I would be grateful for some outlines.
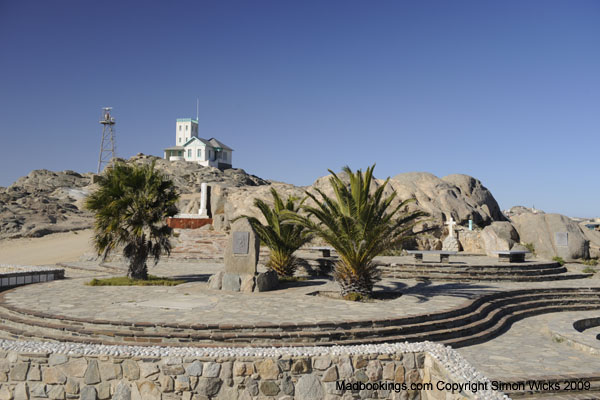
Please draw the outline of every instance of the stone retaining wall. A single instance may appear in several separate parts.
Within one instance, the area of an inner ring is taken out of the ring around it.
[[[175,355],[167,357],[148,355],[109,355],[97,354],[81,355],[42,351],[0,350],[0,399],[62,399],[167,400],[175,399],[196,400],[212,398],[225,399],[349,399],[353,398],[442,399],[475,398],[471,392],[452,393],[442,390],[417,390],[410,385],[432,382],[435,388],[437,382],[455,382],[457,378],[449,373],[449,369],[463,373],[462,379],[486,379],[476,375],[464,376],[465,366],[448,365],[444,351],[454,353],[451,349],[438,345],[429,344],[436,347],[434,351],[404,352],[371,352],[365,347],[362,354],[343,354],[339,351],[318,350],[326,354],[306,354],[293,349],[287,356],[284,350],[275,355],[269,348],[261,355],[261,349],[229,349],[229,353],[215,354],[209,356]],[[341,389],[336,382],[350,384],[387,383],[388,388],[353,390]],[[482,398],[496,399],[505,398],[499,392],[487,391]],[[409,389],[396,391],[404,383]],[[58,349],[63,344],[54,344]],[[375,351],[379,346],[371,346]]]

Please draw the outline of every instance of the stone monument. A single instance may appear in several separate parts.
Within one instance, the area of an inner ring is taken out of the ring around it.
[[[274,271],[270,271],[258,274],[257,269],[260,247],[260,241],[257,234],[246,218],[240,218],[232,223],[229,238],[224,251],[224,271],[213,275],[209,280],[209,288],[231,291],[238,291],[247,292],[272,290],[276,287],[278,282],[277,275]]]
[[[199,218],[209,218],[208,214],[207,205],[208,187],[206,182],[202,182],[201,185],[201,197],[199,210],[198,215],[199,213]]]
[[[192,198],[186,208],[186,212],[177,214],[173,217],[167,218],[167,223],[169,227],[183,229],[196,229],[213,223],[213,221],[210,217],[207,207],[209,196],[209,188],[206,182],[201,182],[200,202],[199,206],[197,197]],[[196,209],[199,211],[196,213]]]
[[[454,230],[453,228],[456,223],[451,216],[448,221],[444,225],[448,225],[449,233],[442,243],[442,251],[459,251],[459,244],[454,234]]]

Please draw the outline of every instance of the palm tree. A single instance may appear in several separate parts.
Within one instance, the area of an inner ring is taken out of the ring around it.
[[[305,205],[301,208],[309,214],[305,216],[297,214],[288,217],[323,239],[336,250],[340,258],[334,268],[334,278],[340,285],[342,297],[354,293],[370,298],[374,284],[380,277],[372,259],[384,251],[397,246],[407,239],[418,218],[427,214],[419,211],[411,212],[403,210],[410,200],[403,201],[393,208],[389,208],[396,195],[396,191],[384,198],[384,192],[389,178],[372,193],[370,189],[374,166],[368,167],[364,175],[360,169],[355,173],[347,166],[342,169],[349,176],[349,186],[333,172],[329,170],[332,175],[330,182],[336,198],[331,198],[317,188],[320,199],[314,194],[307,192],[308,196],[315,202],[316,206]]]
[[[95,213],[95,230],[94,243],[99,255],[103,254],[104,260],[114,248],[123,248],[123,254],[129,261],[128,276],[135,279],[148,279],[147,258],[153,256],[156,264],[163,252],[170,254],[171,246],[169,240],[173,230],[165,223],[167,217],[174,216],[177,212],[176,204],[178,196],[172,181],[154,169],[154,162],[150,165],[128,165],[121,162],[107,168],[98,183],[100,188],[86,199],[85,207]]]
[[[293,276],[297,266],[297,260],[292,254],[303,245],[311,240],[311,236],[303,226],[291,223],[286,223],[289,219],[289,215],[293,215],[297,213],[303,201],[298,202],[298,198],[289,195],[285,204],[275,189],[271,187],[271,192],[273,199],[273,205],[272,207],[260,199],[255,199],[254,204],[260,211],[264,217],[267,224],[263,225],[257,218],[249,216],[244,216],[249,222],[256,232],[261,241],[270,249],[270,256],[267,266],[275,271],[280,276],[285,277],[289,277]]]

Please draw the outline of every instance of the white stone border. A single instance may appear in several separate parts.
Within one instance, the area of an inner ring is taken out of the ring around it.
[[[10,268],[14,270],[5,272],[0,271],[0,288],[10,288],[29,284],[46,282],[64,278],[64,269],[54,267],[32,266],[28,266],[9,264],[0,264],[0,268]]]
[[[0,268],[13,268],[16,270],[13,272],[0,272],[0,276],[6,274],[26,272],[46,272],[50,271],[63,270],[60,268],[55,267],[33,266],[24,265],[6,264],[0,264]]]
[[[237,357],[277,357],[286,356],[290,357],[333,355],[389,354],[400,353],[428,353],[444,367],[455,382],[490,382],[488,378],[474,368],[456,351],[450,347],[437,343],[430,342],[381,344],[348,346],[316,347],[223,347],[211,348],[144,346],[126,346],[82,344],[67,342],[62,343],[26,341],[0,340],[0,350],[30,353],[55,353],[71,355],[98,356],[104,355],[126,357],[154,358],[177,357],[212,357],[216,358]],[[476,392],[475,398],[492,400],[509,398],[500,392],[491,390]]]

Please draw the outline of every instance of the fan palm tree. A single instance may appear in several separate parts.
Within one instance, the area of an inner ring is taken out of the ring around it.
[[[316,206],[304,205],[302,208],[308,215],[290,214],[289,218],[323,239],[336,250],[340,258],[334,268],[334,277],[340,286],[342,296],[355,293],[365,297],[371,297],[373,286],[380,276],[372,259],[384,251],[397,246],[407,239],[418,218],[426,214],[420,211],[410,212],[403,210],[410,200],[404,200],[391,209],[391,204],[396,196],[396,191],[384,198],[384,192],[389,178],[374,191],[370,190],[375,164],[367,169],[364,175],[360,169],[355,173],[347,166],[342,169],[349,178],[349,186],[330,169],[332,176],[329,180],[336,198],[331,198],[317,188],[318,196],[307,191],[307,195],[315,202]]]
[[[249,216],[244,216],[249,222],[256,232],[261,241],[270,249],[270,256],[267,266],[275,271],[280,276],[285,277],[289,277],[293,276],[297,266],[297,260],[292,254],[303,245],[311,240],[311,236],[304,226],[292,223],[287,223],[289,216],[297,213],[303,202],[290,195],[284,203],[275,189],[271,187],[271,194],[273,198],[273,205],[272,207],[260,199],[255,199],[254,204],[260,211],[268,224],[264,225],[257,218]]]
[[[170,254],[171,246],[169,240],[173,230],[165,223],[167,217],[174,216],[177,212],[176,204],[178,196],[172,181],[154,169],[154,164],[141,166],[118,163],[105,170],[98,183],[100,188],[86,199],[85,207],[95,213],[95,235],[93,239],[95,247],[99,255],[103,254],[104,260],[114,248],[123,248],[123,255],[129,260],[128,276],[135,279],[148,279],[147,260],[149,256],[153,256],[156,264],[163,252]]]

